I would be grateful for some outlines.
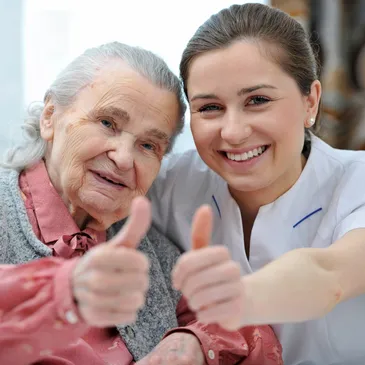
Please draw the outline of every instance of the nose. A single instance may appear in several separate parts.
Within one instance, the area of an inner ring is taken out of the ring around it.
[[[116,139],[113,146],[107,154],[110,160],[112,160],[118,169],[122,171],[127,171],[133,168],[134,164],[134,140],[131,138],[127,138],[127,136],[121,137]]]
[[[244,121],[242,116],[237,113],[231,113],[227,114],[225,120],[223,120],[223,125],[221,131],[221,138],[225,141],[231,145],[238,145],[248,138],[252,133],[252,128],[249,123]]]

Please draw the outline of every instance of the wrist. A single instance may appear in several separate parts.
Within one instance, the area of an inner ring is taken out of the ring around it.
[[[263,312],[266,299],[264,300],[260,300],[260,295],[256,281],[258,280],[255,274],[244,275],[241,279],[242,291],[242,326],[246,326],[258,324],[262,324],[259,320]]]

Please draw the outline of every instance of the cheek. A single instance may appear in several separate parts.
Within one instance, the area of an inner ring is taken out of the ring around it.
[[[215,127],[213,122],[209,123],[205,121],[192,119],[190,126],[194,141],[196,146],[198,150],[208,148],[217,137],[219,137],[219,128]]]
[[[139,191],[140,189],[143,194],[147,193],[147,192],[156,178],[160,170],[161,165],[161,161],[157,157],[149,158],[143,157],[143,158],[136,160],[135,164],[136,168],[137,188]]]

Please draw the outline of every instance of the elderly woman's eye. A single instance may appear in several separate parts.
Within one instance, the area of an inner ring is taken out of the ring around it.
[[[143,143],[142,146],[144,149],[151,151],[155,150],[155,149],[154,145],[153,145],[149,143]]]
[[[111,128],[113,128],[113,123],[108,120],[104,119],[103,119],[100,121],[103,126],[110,129]]]

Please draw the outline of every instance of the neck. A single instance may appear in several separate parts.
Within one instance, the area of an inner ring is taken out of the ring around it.
[[[75,222],[80,229],[80,230],[84,230],[88,224],[91,220],[91,218],[85,211],[81,209],[77,209],[71,205],[68,206],[69,211]]]
[[[282,176],[273,183],[268,186],[258,190],[252,191],[240,191],[233,188],[229,187],[230,192],[240,209],[243,221],[251,222],[253,223],[259,211],[260,207],[271,203],[287,192],[297,181],[305,165],[306,161],[305,157],[303,155],[299,165],[286,174]]]

